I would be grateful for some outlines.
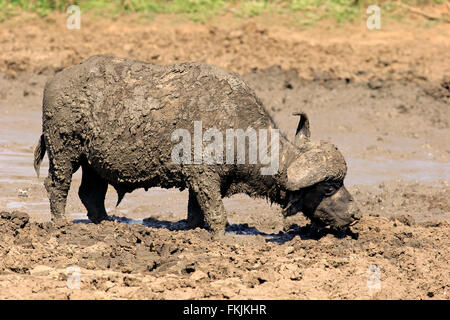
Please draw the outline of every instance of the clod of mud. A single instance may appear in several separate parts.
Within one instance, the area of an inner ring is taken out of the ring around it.
[[[27,213],[16,211],[12,212],[12,213],[4,211],[0,213],[0,218],[3,220],[0,220],[1,221],[5,221],[5,220],[20,228],[24,228],[29,221],[29,217]]]
[[[416,223],[413,217],[409,215],[402,215],[395,217],[391,217],[391,220],[394,221],[398,221],[405,225],[410,226],[412,226],[416,224]]]

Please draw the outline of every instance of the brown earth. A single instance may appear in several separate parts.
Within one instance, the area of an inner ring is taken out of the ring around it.
[[[316,235],[305,227],[294,233],[273,237],[271,242],[262,236],[227,236],[219,241],[211,239],[211,234],[204,230],[172,231],[116,222],[104,222],[99,225],[81,223],[57,226],[46,223],[27,223],[28,215],[18,212],[11,214],[3,211],[0,222],[1,239],[0,256],[1,287],[0,298],[46,298],[74,299],[83,298],[183,299],[233,299],[237,298],[268,299],[353,299],[357,298],[394,299],[447,299],[449,287],[448,261],[449,257],[449,222],[417,225],[406,219],[391,220],[366,216],[354,229],[360,234],[357,240],[348,236],[339,238],[327,233]],[[67,289],[68,276],[66,267],[75,264],[80,268],[80,290]],[[367,288],[371,265],[379,267],[381,286],[379,290]]]
[[[35,299],[70,298],[207,299],[211,298],[294,299],[449,299],[450,192],[449,188],[450,42],[448,23],[425,28],[416,24],[385,23],[381,31],[369,32],[362,26],[347,26],[333,30],[321,26],[304,30],[293,29],[278,23],[242,22],[225,17],[204,25],[163,17],[145,21],[128,17],[115,21],[86,17],[79,31],[65,30],[63,16],[56,15],[43,20],[25,15],[0,24],[0,213],[0,299],[17,298]],[[114,207],[117,197],[114,191],[108,191],[106,204],[116,221],[97,225],[87,224],[85,210],[77,196],[80,174],[75,175],[67,206],[68,218],[75,222],[65,226],[49,225],[49,206],[42,178],[36,179],[32,167],[32,149],[40,134],[42,90],[46,80],[58,70],[97,53],[106,53],[162,64],[192,61],[211,63],[240,73],[269,109],[282,130],[292,137],[298,120],[290,114],[303,109],[310,117],[312,138],[332,141],[343,152],[349,167],[346,183],[358,202],[364,216],[349,235],[314,230],[301,215],[282,220],[279,207],[244,196],[236,196],[225,200],[229,223],[227,235],[218,242],[205,230],[185,230],[187,194],[172,190],[139,190],[127,196],[118,208]],[[79,266],[81,273],[81,290],[67,288],[69,265]],[[375,269],[380,275],[380,290],[369,286]],[[28,214],[11,213],[17,209]]]
[[[262,69],[278,64],[284,69],[296,69],[302,77],[312,79],[326,72],[334,79],[352,79],[356,81],[364,81],[370,79],[396,79],[441,81],[444,76],[450,74],[450,29],[448,24],[424,25],[423,20],[413,19],[404,24],[386,20],[381,30],[368,31],[363,18],[359,24],[340,27],[332,24],[304,30],[283,25],[284,16],[267,17],[260,23],[250,20],[237,20],[228,16],[220,17],[207,24],[198,24],[180,19],[176,16],[159,16],[151,20],[129,16],[123,16],[114,20],[83,14],[81,30],[70,30],[65,27],[65,15],[53,14],[44,19],[38,19],[33,15],[23,15],[3,22],[0,31],[0,71],[14,75],[20,72],[49,73],[74,64],[94,54],[107,54],[161,64],[170,64],[189,61],[199,61],[215,65],[243,74],[255,69]]]

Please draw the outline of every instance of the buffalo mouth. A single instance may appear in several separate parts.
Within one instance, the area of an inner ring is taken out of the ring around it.
[[[302,202],[301,199],[292,199],[283,207],[282,208],[282,214],[285,218],[289,216],[291,216],[299,212],[301,212],[301,206]]]
[[[322,228],[329,228],[333,230],[342,232],[348,231],[351,226],[353,226],[359,222],[360,218],[358,214],[352,214],[348,217],[344,218],[337,217],[329,213],[318,208],[313,212],[304,212],[302,205],[303,202],[302,199],[291,199],[282,209],[282,214],[284,218],[288,217],[301,212],[316,226]]]
[[[352,214],[347,217],[343,218],[339,217],[335,217],[325,212],[320,212],[322,211],[318,210],[314,214],[314,216],[310,218],[314,223],[319,225],[323,227],[328,227],[333,230],[338,231],[348,231],[351,226],[353,226],[359,222],[360,218],[357,214]]]

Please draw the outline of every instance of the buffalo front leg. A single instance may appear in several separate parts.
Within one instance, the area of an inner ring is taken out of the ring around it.
[[[82,181],[79,190],[78,194],[83,204],[87,210],[88,217],[91,221],[95,223],[99,223],[104,220],[108,217],[105,209],[104,202],[108,186],[107,180],[105,180],[96,172],[88,165],[82,165]]]
[[[195,198],[199,207],[204,215],[204,220],[215,235],[222,235],[225,233],[226,219],[226,212],[224,207],[220,190],[220,185],[219,178],[213,174],[208,174],[204,173],[202,174],[194,174],[189,180],[190,190]]]
[[[188,226],[193,229],[198,227],[202,228],[203,226],[204,228],[205,220],[204,214],[197,200],[197,196],[195,192],[190,188],[189,190],[188,209]]]

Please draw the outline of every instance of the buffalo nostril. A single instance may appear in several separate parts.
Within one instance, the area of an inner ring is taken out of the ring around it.
[[[360,212],[357,212],[352,214],[352,218],[356,220],[360,220],[361,219],[361,215]]]
[[[361,215],[358,213],[354,213],[356,214],[352,214],[352,223],[351,221],[350,226],[352,226],[358,223],[361,218]]]

